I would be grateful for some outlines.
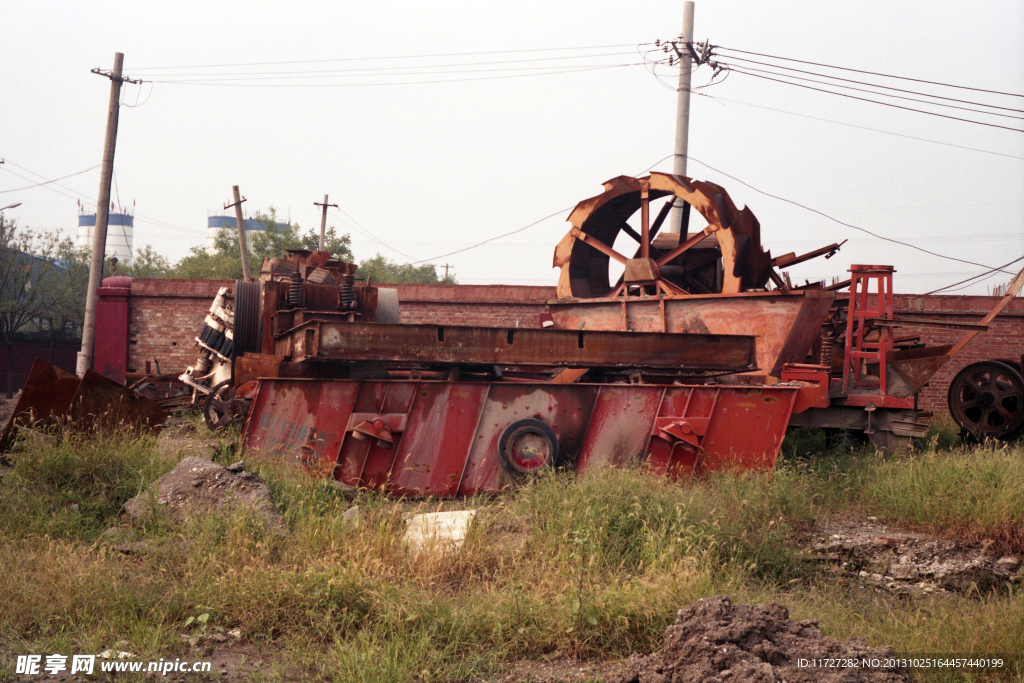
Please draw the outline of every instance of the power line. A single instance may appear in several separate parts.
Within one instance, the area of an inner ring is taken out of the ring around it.
[[[1024,256],[1021,256],[998,267],[990,269],[979,275],[974,276],[953,284],[925,293],[929,295],[953,288],[973,280],[978,280],[995,274],[998,272],[1006,272],[1001,270],[1001,269],[1018,262],[1024,260]],[[976,282],[971,284],[978,284]]]
[[[987,265],[941,254],[928,250],[910,243],[879,235],[866,229],[841,221],[818,210],[804,205],[792,200],[763,191],[738,178],[713,167],[689,155],[688,160],[694,161],[711,170],[729,178],[763,195],[794,205],[823,217],[840,225],[863,232],[878,239],[908,247],[927,254],[948,260],[955,261],[984,268],[991,268]],[[994,270],[1000,270],[1004,266],[1000,266]]]
[[[1019,129],[986,122],[982,122],[923,110],[916,109],[899,105],[832,91],[792,82],[731,68],[735,72],[741,74],[772,81],[848,98],[882,105],[908,111],[925,114],[948,119],[971,123],[978,125],[1002,129],[1020,133],[1024,133],[1024,129]]]
[[[346,212],[338,206],[338,210],[345,215],[348,219],[347,221],[339,216],[328,210],[329,215],[340,221],[361,234],[365,237],[379,244],[387,249],[396,253],[408,259],[414,258],[389,245],[376,237],[367,229],[360,224]]]
[[[1024,98],[1024,94],[1012,93],[991,90],[919,79],[850,68],[831,65],[785,57],[747,51],[721,46],[714,46],[718,49],[764,57],[835,69],[852,72],[891,78],[947,87],[1008,96]]]
[[[844,78],[790,67],[737,57],[727,56],[729,60],[741,61],[768,67],[826,78],[856,84],[863,85],[905,93],[967,104],[973,104],[979,106],[1016,112],[1024,112],[1024,110],[987,104],[970,100],[965,100],[898,88],[890,86]]]
[[[634,43],[624,44],[551,48],[539,48],[512,50],[501,50],[466,52],[401,55],[304,60],[218,64],[212,65],[186,65],[155,67],[143,67],[135,70],[136,72],[188,68],[219,68],[249,66],[262,66],[296,64],[325,63],[359,61],[371,61],[395,59],[409,59],[462,56],[472,56],[492,54],[510,54],[575,50],[606,49],[625,47],[634,47]],[[640,43],[643,45],[651,43]]]
[[[47,185],[52,183],[56,183],[61,180],[83,174],[93,170],[100,166],[96,165],[85,170],[70,174],[54,179],[35,183],[32,185],[6,190],[0,190],[0,194],[31,189]],[[4,169],[20,178],[29,179],[12,172],[8,169]],[[16,166],[18,165],[8,161],[7,162]]]
[[[741,65],[739,68],[758,73],[767,74],[834,87],[847,89],[879,96],[895,98],[935,106],[951,108],[970,112],[1019,120],[1024,120],[1024,116],[1019,116],[997,112],[993,112],[941,102],[937,102],[888,93],[865,89],[839,83],[835,83],[761,69]],[[723,66],[728,67],[730,71],[737,67],[726,62],[720,62]],[[1005,108],[1000,108],[1017,112],[1024,111]]]
[[[389,82],[359,83],[302,83],[298,84],[278,83],[253,84],[194,81],[154,80],[153,83],[225,87],[268,87],[272,88],[307,87],[356,87],[433,84],[491,80],[576,73],[643,65],[639,63],[623,63],[625,64],[602,65],[555,71],[547,71],[539,73],[516,74],[470,78],[442,79]]]
[[[1024,159],[1024,157],[960,145],[883,130],[799,113],[717,96],[712,96],[705,93],[695,93],[710,99],[733,103],[800,117],[849,127],[881,133],[914,140],[923,141],[956,148],[1016,159]]]
[[[289,71],[266,71],[258,72],[244,71],[217,73],[181,73],[161,74],[159,78],[184,78],[197,77],[207,79],[223,77],[308,77],[367,73],[378,74],[391,71],[406,71],[416,69],[444,69],[479,66],[496,66],[539,62],[545,61],[575,60],[616,56],[634,55],[632,51],[626,52],[604,53],[589,55],[566,55],[528,59],[467,62],[461,62],[445,64],[429,64],[419,65],[411,64],[376,67],[363,67],[344,69]],[[515,67],[521,69],[551,69],[560,67],[553,66]],[[443,72],[427,72],[431,73],[445,73]],[[503,68],[498,70],[509,70]]]

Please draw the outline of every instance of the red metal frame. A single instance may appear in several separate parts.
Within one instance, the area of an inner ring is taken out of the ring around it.
[[[874,319],[893,320],[892,266],[876,265],[851,265],[851,279],[842,381],[843,393],[854,394],[859,389],[876,389],[879,396],[886,397],[887,378],[886,374],[887,354],[893,351],[893,340],[891,330],[886,326],[879,327],[879,339],[873,342],[866,339],[866,333]],[[878,362],[878,377],[867,377],[864,360]],[[872,280],[876,286],[875,305],[868,304]]]
[[[429,380],[386,380],[260,379],[242,440],[249,448],[299,458],[350,485],[387,490],[398,495],[453,496],[500,490],[514,483],[513,474],[503,467],[497,454],[502,433],[520,420],[540,420],[554,432],[562,464],[574,461],[580,473],[604,465],[623,465],[642,461],[652,471],[675,479],[730,468],[772,470],[801,385],[560,384],[536,382],[448,382]]]

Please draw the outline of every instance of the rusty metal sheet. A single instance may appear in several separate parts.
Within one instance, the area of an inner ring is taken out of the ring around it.
[[[390,449],[384,448],[377,444],[371,444],[364,459],[358,485],[379,489],[387,488],[397,451],[394,446]],[[381,402],[381,412],[396,413],[400,412],[409,413],[418,394],[419,382],[413,381],[374,382],[378,385],[386,385]],[[346,479],[346,483],[353,483]],[[380,388],[374,391],[380,392]]]
[[[557,437],[560,463],[570,462],[580,448],[598,390],[597,385],[563,386],[545,386],[495,383],[491,387],[486,405],[478,426],[458,494],[471,495],[485,491],[496,491],[504,489],[513,483],[513,475],[501,465],[498,453],[500,436],[515,422],[527,419],[538,419],[548,425]]]
[[[98,428],[111,429],[125,428],[140,431],[156,431],[161,428],[168,414],[157,402],[135,394],[122,385],[91,370],[87,371],[82,379],[36,358],[15,408],[0,435],[0,452],[8,447],[19,422],[49,427],[65,422],[73,429],[85,431]]]
[[[698,473],[730,469],[767,471],[773,469],[783,440],[799,387],[775,386],[758,387],[722,386],[714,401],[714,409],[702,443]]]
[[[409,415],[408,424],[399,444],[390,476],[388,489],[400,495],[424,496],[429,495],[452,496],[457,493],[469,452],[490,386],[488,383],[444,383],[424,382],[419,384]]]
[[[748,293],[733,295],[698,295],[682,298],[631,300],[625,306],[625,321],[628,329],[643,332],[697,333],[723,335],[737,334],[757,337],[757,367],[777,377],[783,363],[803,363],[825,320],[835,296],[833,292],[805,291],[801,292]],[[548,305],[557,328],[568,330],[584,327],[589,330],[623,330],[623,302],[604,299],[565,299],[549,301]]]
[[[577,470],[583,475],[588,469],[606,466],[620,466],[640,463],[645,453],[655,417],[658,413],[665,387],[658,385],[601,385],[577,463]]]
[[[579,330],[496,328],[455,326],[322,322],[309,322],[276,339],[278,355],[301,359],[501,365],[554,365],[574,367],[631,367],[668,368],[693,371],[745,371],[756,367],[755,342],[750,335],[687,332],[676,334],[665,334]]]

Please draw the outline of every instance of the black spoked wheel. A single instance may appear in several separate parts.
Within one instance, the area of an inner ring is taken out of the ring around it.
[[[950,412],[957,424],[976,438],[1004,438],[1012,435],[1024,425],[1024,379],[1013,366],[997,361],[984,361],[967,366],[957,374],[950,386],[948,400]]]
[[[206,398],[204,410],[204,418],[211,431],[217,431],[232,423],[239,423],[245,419],[245,402],[235,398],[235,391],[230,380],[226,380],[216,386]]]
[[[524,474],[536,473],[547,467],[556,466],[558,459],[558,449],[557,438],[551,428],[539,420],[533,419],[523,419],[513,423],[506,428],[499,441],[499,457],[503,466],[510,472]]]

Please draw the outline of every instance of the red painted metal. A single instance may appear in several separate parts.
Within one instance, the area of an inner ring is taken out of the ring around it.
[[[562,463],[575,461],[580,473],[603,466],[645,463],[652,471],[677,478],[723,469],[772,469],[801,385],[728,385],[576,384],[477,382],[444,382],[429,380],[325,380],[264,378],[259,384],[242,440],[250,448],[300,459],[351,485],[386,490],[398,495],[445,497],[503,490],[514,482],[513,474],[503,467],[497,451],[502,432],[520,420],[539,420],[555,434]]]
[[[132,278],[124,276],[113,276],[104,279],[97,291],[98,297],[96,315],[99,323],[96,327],[93,368],[97,372],[121,385],[125,383],[128,364],[129,326],[129,299]]]

